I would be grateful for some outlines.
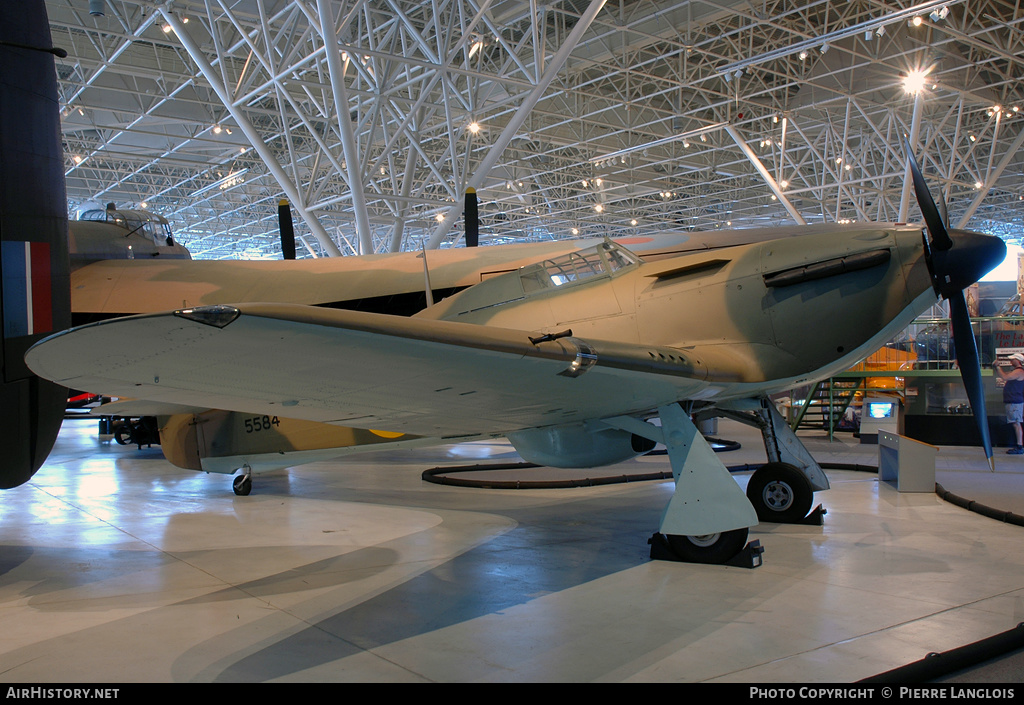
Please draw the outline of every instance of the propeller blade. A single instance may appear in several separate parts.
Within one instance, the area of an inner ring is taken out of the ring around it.
[[[296,248],[293,222],[290,209],[290,205],[287,199],[281,199],[279,202],[278,212],[279,228],[281,243],[282,257],[286,260],[292,260],[296,259]]]
[[[909,139],[905,139],[907,156],[911,167],[913,185],[920,209],[925,220],[931,239],[932,249],[941,251],[950,249],[953,243],[947,231],[942,217],[933,200],[916,159],[910,147]]]
[[[478,207],[476,191],[472,188],[468,188],[466,192],[464,213],[466,234],[466,247],[474,247],[478,246],[479,240],[479,228]]]
[[[962,292],[949,298],[951,321],[957,361],[962,379],[982,441],[983,446],[991,468],[994,462],[982,381],[979,356],[972,328],[967,304]]]

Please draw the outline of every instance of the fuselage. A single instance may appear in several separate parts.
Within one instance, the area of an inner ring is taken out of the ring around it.
[[[719,399],[772,392],[844,370],[880,346],[935,302],[920,228],[912,225],[869,224],[664,259],[650,264],[637,260],[624,266],[608,266],[610,247],[601,255],[606,268],[598,272],[583,253],[572,266],[567,259],[552,260],[485,282],[418,315],[427,317],[547,333],[571,330],[573,338],[639,344],[675,349],[708,370],[700,398]],[[571,268],[588,276],[565,277]],[[551,285],[537,286],[546,276]]]

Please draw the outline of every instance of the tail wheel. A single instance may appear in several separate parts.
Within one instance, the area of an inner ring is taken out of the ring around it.
[[[247,496],[250,494],[252,487],[252,483],[251,476],[247,474],[236,475],[233,481],[233,490],[236,495],[241,496]]]
[[[748,534],[748,528],[743,528],[730,531],[698,536],[678,535],[667,535],[666,538],[669,546],[680,559],[687,562],[710,564],[721,564],[725,563],[734,557],[746,546]]]
[[[792,465],[778,462],[767,464],[756,470],[747,486],[747,495],[761,521],[779,523],[790,523],[797,522],[804,518],[810,510],[813,499],[813,489],[805,475]]]

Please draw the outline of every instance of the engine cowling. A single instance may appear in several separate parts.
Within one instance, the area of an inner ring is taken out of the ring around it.
[[[650,451],[654,448],[656,442],[626,431],[615,429],[590,430],[581,424],[577,425],[528,430],[509,434],[507,438],[524,460],[541,465],[563,468],[580,468],[604,466],[627,460]]]

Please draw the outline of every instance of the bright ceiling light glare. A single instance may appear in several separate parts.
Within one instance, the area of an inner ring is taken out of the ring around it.
[[[805,60],[807,59],[809,55],[807,51],[801,51],[799,54],[799,59],[801,60]]]
[[[74,155],[73,157],[73,161],[77,164],[78,164],[82,163],[83,159],[83,157],[79,155]]]
[[[601,204],[596,204],[594,207],[595,212],[600,213],[604,212],[604,206]]]
[[[574,227],[571,230],[571,234],[575,236],[579,234],[579,232],[578,228]]]
[[[161,26],[162,31],[166,34],[169,34],[172,30],[172,26],[168,23],[166,23]]]
[[[924,90],[927,71],[916,69],[909,72],[903,81],[903,86],[906,93],[915,95]]]
[[[221,125],[217,124],[213,126],[212,130],[214,134],[220,134],[222,130]]]
[[[632,220],[630,222],[631,226],[636,226],[638,223],[639,222],[635,219],[631,219]]]
[[[473,134],[478,134],[482,128],[478,122],[474,121],[468,125],[468,130]]]
[[[444,215],[440,213],[439,213],[435,215],[435,220],[440,223],[444,220]]]
[[[920,27],[923,22],[923,18],[920,16],[914,16],[908,23],[909,26],[914,27]]]

